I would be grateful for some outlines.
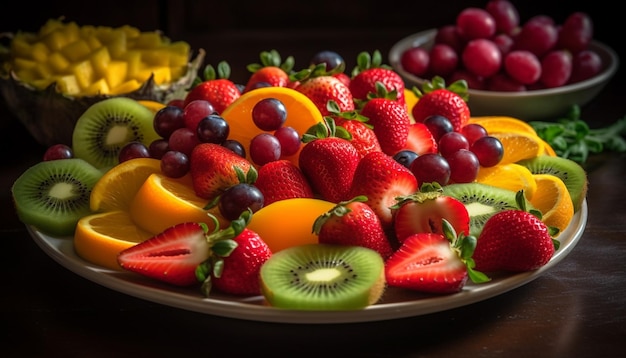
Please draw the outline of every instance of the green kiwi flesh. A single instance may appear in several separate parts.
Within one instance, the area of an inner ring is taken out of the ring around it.
[[[470,235],[478,237],[486,221],[494,214],[501,211],[511,209],[520,209],[516,203],[516,192],[514,191],[490,185],[476,182],[469,183],[456,183],[443,186],[443,191],[445,195],[451,196],[461,201],[467,209],[470,217]],[[531,209],[532,205],[527,201],[527,210]]]
[[[517,163],[528,168],[534,174],[550,174],[559,177],[565,184],[571,196],[575,212],[579,211],[587,194],[588,182],[586,172],[578,163],[566,158],[555,156],[539,156],[534,158],[523,160]]]
[[[25,224],[33,226],[44,234],[60,237],[73,235],[76,224],[80,218],[91,213],[89,205],[91,190],[103,173],[87,162],[81,159],[75,158],[40,162],[30,167],[21,174],[12,185],[12,193],[14,205],[19,219]]]
[[[139,141],[147,146],[156,139],[160,138],[154,129],[153,123],[154,115],[152,111],[135,100],[124,97],[113,97],[94,103],[80,116],[75,125],[72,137],[72,146],[75,156],[85,160],[100,169],[110,168],[119,163],[119,153],[123,146],[132,141]]]
[[[307,310],[353,310],[362,309],[377,302],[383,294],[386,285],[383,258],[375,251],[364,247],[322,244],[310,244],[286,248],[275,253],[262,265],[260,275],[262,292],[266,300],[271,306],[288,309]]]

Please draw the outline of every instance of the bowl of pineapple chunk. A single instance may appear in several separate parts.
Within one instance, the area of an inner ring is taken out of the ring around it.
[[[92,104],[106,98],[122,96],[159,102],[165,102],[177,93],[189,87],[196,78],[198,69],[204,60],[204,51],[200,48],[195,56],[188,42],[171,40],[159,31],[144,31],[129,25],[117,27],[82,25],[61,19],[50,19],[36,32],[19,32],[1,35],[8,40],[0,59],[0,91],[8,109],[20,120],[39,143],[47,146],[58,143],[70,144],[73,126],[80,115]]]

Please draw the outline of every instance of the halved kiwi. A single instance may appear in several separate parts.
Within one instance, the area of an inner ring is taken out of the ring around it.
[[[383,258],[375,251],[364,247],[321,244],[308,244],[288,248],[275,253],[262,266],[260,274],[262,294],[270,305],[281,308],[305,310],[351,310],[362,309],[377,302],[383,294],[386,285]]]
[[[500,211],[510,209],[520,209],[516,203],[516,192],[511,190],[482,183],[474,182],[469,183],[460,183],[450,184],[443,187],[443,194],[451,196],[461,201],[466,207],[470,216],[470,235],[478,237],[486,221],[494,214]],[[531,204],[527,201],[527,210],[532,208]]]
[[[100,169],[109,168],[119,163],[119,152],[124,145],[132,141],[139,141],[147,146],[154,140],[160,138],[153,126],[154,113],[136,100],[125,97],[114,97],[97,102],[89,107],[79,118],[75,125],[72,137],[72,146],[76,157],[83,159]]]
[[[91,213],[89,203],[91,190],[101,176],[102,172],[84,160],[75,158],[40,162],[30,167],[19,176],[12,186],[12,196],[18,217],[24,224],[32,225],[42,232],[54,236],[67,236],[73,234],[78,219]]]
[[[587,194],[588,182],[586,172],[578,163],[566,158],[555,156],[539,156],[534,158],[523,160],[517,163],[526,167],[534,174],[550,174],[559,177],[565,184],[571,196],[575,212],[579,211]]]

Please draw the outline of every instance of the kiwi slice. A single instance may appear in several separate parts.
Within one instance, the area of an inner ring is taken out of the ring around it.
[[[91,213],[89,205],[91,189],[102,175],[101,171],[82,159],[75,158],[40,162],[30,167],[21,174],[12,185],[12,195],[18,218],[25,224],[34,226],[43,233],[53,236],[68,236],[73,234],[77,223],[80,218]]]
[[[470,217],[470,235],[478,237],[486,221],[494,214],[500,211],[510,209],[520,209],[516,203],[516,192],[511,190],[476,182],[469,183],[460,183],[450,184],[443,187],[443,191],[445,195],[451,196],[461,201],[466,207]],[[527,210],[533,208],[529,201],[527,203]]]
[[[109,168],[119,163],[119,152],[124,145],[132,141],[138,141],[148,146],[151,142],[160,137],[154,129],[153,123],[154,115],[152,111],[137,101],[126,97],[113,97],[94,103],[79,117],[75,125],[72,137],[72,145],[75,156],[85,160],[98,168],[103,169]]]
[[[544,156],[546,155],[523,160],[517,163],[526,167],[534,174],[550,174],[559,177],[565,184],[569,192],[576,212],[580,209],[587,193],[588,185],[588,180],[586,172],[579,164],[570,159],[556,156]]]
[[[383,258],[375,251],[364,247],[323,244],[306,244],[283,249],[273,254],[262,266],[260,274],[262,292],[267,302],[272,306],[289,309],[308,310],[352,310],[361,309],[377,302],[383,294],[386,285]]]

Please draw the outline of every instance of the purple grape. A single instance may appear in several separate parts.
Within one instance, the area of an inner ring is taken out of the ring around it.
[[[264,197],[262,193],[258,188],[251,184],[245,183],[239,183],[227,188],[221,195],[218,204],[219,211],[226,220],[235,220],[245,211],[249,209],[254,213],[263,207],[264,203]]]
[[[174,178],[179,178],[187,174],[190,169],[190,165],[188,156],[181,152],[170,150],[163,154],[160,164],[161,170],[163,174],[169,177]]]

